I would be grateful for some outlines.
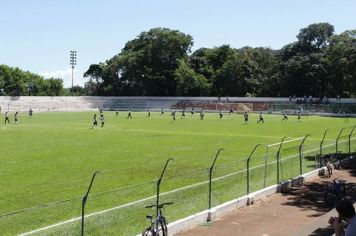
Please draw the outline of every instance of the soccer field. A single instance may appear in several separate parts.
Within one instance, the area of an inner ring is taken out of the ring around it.
[[[19,124],[0,125],[1,135],[0,158],[0,235],[13,235],[41,228],[80,216],[81,198],[87,189],[92,173],[97,170],[101,172],[95,179],[87,205],[87,214],[94,213],[154,196],[155,192],[155,182],[168,158],[173,157],[174,161],[169,163],[162,185],[162,192],[169,192],[207,180],[207,169],[211,164],[218,149],[223,148],[216,164],[216,178],[240,171],[246,168],[245,160],[256,144],[262,144],[255,154],[251,162],[252,167],[264,164],[266,145],[280,142],[285,135],[287,140],[298,138],[310,134],[305,145],[317,149],[325,131],[329,128],[324,145],[333,145],[341,129],[345,128],[341,136],[345,138],[356,123],[356,118],[336,118],[313,116],[303,116],[300,123],[295,116],[289,116],[289,121],[282,121],[281,115],[265,115],[265,124],[257,124],[258,114],[250,114],[249,124],[245,125],[241,114],[226,115],[220,120],[217,113],[206,113],[204,120],[200,120],[198,113],[193,116],[187,113],[185,119],[180,119],[180,112],[174,122],[168,112],[162,116],[154,111],[148,119],[146,112],[133,112],[133,119],[126,119],[127,112],[120,112],[119,116],[107,111],[105,115],[105,126],[96,128],[92,129],[92,118],[94,112],[37,113],[30,119],[24,112],[19,115]],[[98,235],[134,235],[144,229],[145,217],[150,211],[143,208],[145,204],[154,203],[154,199],[147,199],[132,207],[124,207],[121,213],[108,217],[111,212],[101,214],[88,219],[87,234]],[[166,195],[165,199],[175,201],[174,205],[167,207],[167,216],[170,221],[178,219],[207,208],[207,201],[197,201],[201,198],[205,199],[207,186],[203,185],[190,189],[188,194],[182,192]],[[215,185],[216,192],[213,196],[213,205],[245,194],[244,181],[233,175],[233,179]],[[39,232],[39,234],[67,235],[80,234],[80,221],[75,221]],[[305,163],[305,171],[313,169],[314,160],[308,159]],[[276,179],[272,178],[267,184],[274,184]],[[352,151],[356,151],[356,142],[353,144]],[[341,151],[346,152],[346,148],[341,145]],[[256,174],[255,178],[261,178],[261,174]],[[233,193],[226,189],[235,189]]]

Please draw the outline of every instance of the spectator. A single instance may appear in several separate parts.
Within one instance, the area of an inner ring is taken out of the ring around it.
[[[335,233],[336,236],[355,236],[356,234],[356,223],[355,210],[352,203],[348,200],[342,200],[336,204],[336,209],[339,215],[338,217],[331,217],[329,220],[329,224],[331,224],[334,229]],[[346,230],[344,230],[344,221],[347,225]]]

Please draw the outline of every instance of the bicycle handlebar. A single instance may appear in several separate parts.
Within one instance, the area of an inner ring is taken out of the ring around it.
[[[157,206],[156,204],[147,206],[144,207],[147,208],[158,207],[159,209],[164,207],[164,205],[170,205],[174,203],[172,202],[168,202],[160,204]]]

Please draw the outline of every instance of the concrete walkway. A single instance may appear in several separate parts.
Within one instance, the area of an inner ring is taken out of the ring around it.
[[[334,170],[332,178],[325,178],[315,177],[303,185],[290,188],[287,192],[275,194],[270,197],[261,200],[252,205],[237,209],[236,211],[217,220],[210,224],[200,225],[193,229],[176,235],[183,236],[227,236],[225,235],[258,236],[315,235],[332,235],[332,229],[328,226],[327,222],[330,216],[336,216],[336,212],[332,210],[336,202],[336,198],[331,197],[329,203],[326,204],[324,200],[324,193],[328,188],[334,178],[346,181],[346,196],[355,202],[356,198],[356,168],[345,170]]]

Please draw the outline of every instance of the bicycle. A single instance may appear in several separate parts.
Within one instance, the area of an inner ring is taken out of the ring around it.
[[[170,205],[174,203],[172,202],[166,202],[168,203],[164,203],[157,205],[153,205],[147,206],[144,208],[149,208],[156,207],[158,211],[157,210],[158,214],[155,220],[153,222],[153,216],[151,215],[147,215],[146,218],[151,221],[150,222],[151,225],[144,230],[142,234],[142,236],[168,236],[168,232],[166,219],[165,218],[162,213],[162,209],[164,206],[165,205]]]

